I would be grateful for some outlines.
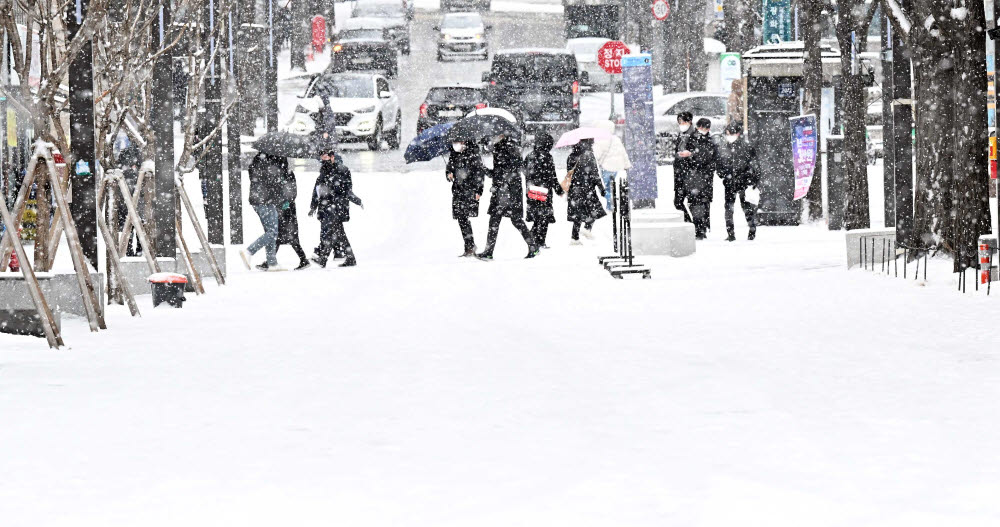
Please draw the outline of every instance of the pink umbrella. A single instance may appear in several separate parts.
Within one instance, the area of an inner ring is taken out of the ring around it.
[[[585,139],[602,139],[606,140],[612,138],[612,133],[605,129],[594,127],[582,127],[567,132],[563,134],[555,145],[555,149],[574,145]]]

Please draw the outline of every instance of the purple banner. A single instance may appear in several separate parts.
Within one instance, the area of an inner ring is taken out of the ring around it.
[[[793,200],[801,199],[806,195],[810,187],[816,164],[817,148],[817,131],[815,114],[790,118],[792,146],[792,159],[795,178],[795,184]]]

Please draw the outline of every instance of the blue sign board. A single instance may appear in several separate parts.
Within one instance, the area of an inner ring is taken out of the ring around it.
[[[627,173],[633,200],[655,200],[658,196],[657,187],[656,140],[654,123],[652,61],[651,54],[626,55],[622,60],[625,124],[625,145],[632,167]]]

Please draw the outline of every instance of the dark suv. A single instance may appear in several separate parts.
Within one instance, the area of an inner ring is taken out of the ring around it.
[[[479,86],[471,86],[458,85],[452,86],[433,87],[429,91],[419,110],[419,116],[417,124],[417,134],[430,127],[446,122],[456,121],[476,109],[486,107],[485,101],[486,97],[485,90]]]
[[[546,50],[503,50],[494,55],[490,71],[483,74],[483,80],[487,85],[487,102],[489,106],[508,109],[528,128],[556,128],[561,127],[574,128],[579,126],[580,76],[575,56],[565,49]]]
[[[409,55],[411,47],[410,33],[412,16],[407,6],[397,0],[367,0],[363,2],[356,2],[352,10],[352,18],[375,18],[382,19],[387,38],[396,45],[403,55]]]

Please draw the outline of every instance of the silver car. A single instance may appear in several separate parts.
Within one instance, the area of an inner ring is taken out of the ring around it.
[[[489,48],[487,32],[490,26],[486,24],[478,13],[470,12],[461,13],[449,13],[444,15],[440,24],[434,27],[439,32],[437,47],[437,60],[441,61],[445,58],[460,58],[471,57],[477,59],[488,60]]]
[[[583,38],[575,38],[567,40],[567,50],[575,55],[580,73],[586,72],[587,75],[581,75],[581,84],[588,89],[593,87],[603,91],[607,91],[613,76],[608,74],[597,63],[597,51],[611,39],[596,37],[585,37]]]
[[[657,149],[659,158],[668,161],[673,160],[674,146],[679,132],[677,120],[677,115],[683,112],[689,112],[693,114],[694,122],[703,117],[709,119],[712,123],[711,131],[713,135],[721,134],[726,124],[726,113],[728,94],[724,93],[702,92],[684,92],[667,94],[654,98],[655,126],[657,137]]]

